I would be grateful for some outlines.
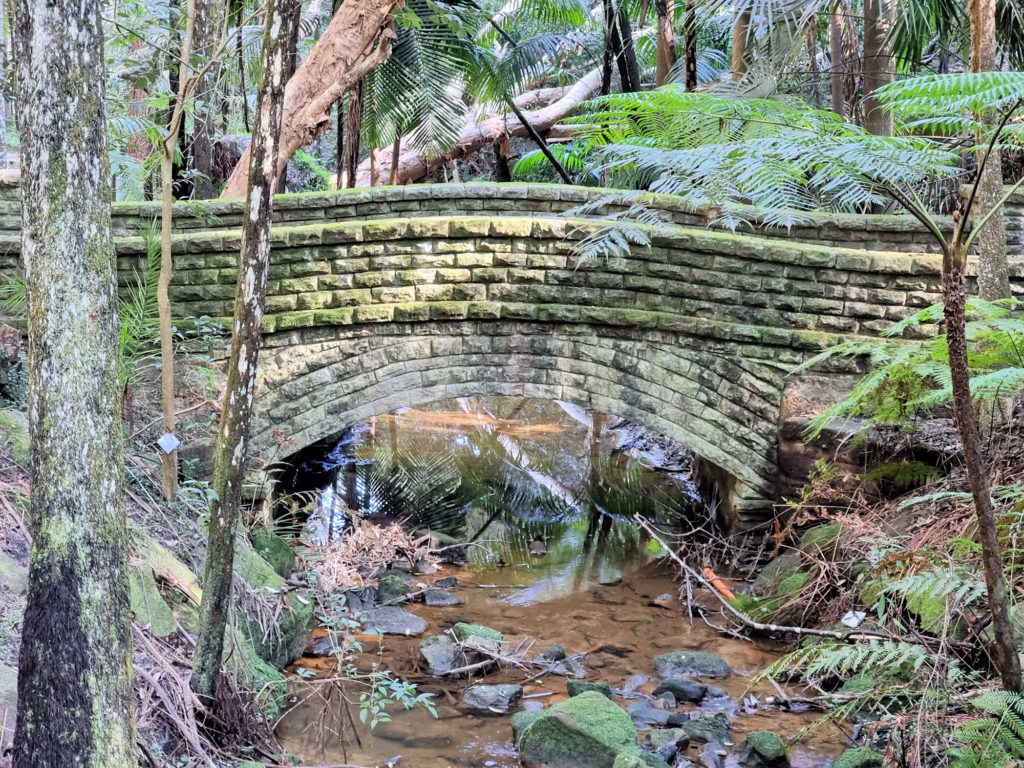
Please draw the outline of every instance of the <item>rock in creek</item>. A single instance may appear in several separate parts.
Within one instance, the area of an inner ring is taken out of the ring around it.
[[[543,766],[572,766],[576,768],[611,768],[636,764],[628,762],[628,758],[640,754],[636,741],[636,731],[628,714],[599,693],[590,691],[556,704],[539,713],[529,713],[529,723],[526,715],[517,714],[513,719],[513,728],[520,728],[517,742],[520,759],[529,768],[539,768]],[[627,762],[619,762],[620,755]]]
[[[718,678],[727,677],[731,672],[730,668],[726,661],[716,654],[702,651],[675,651],[654,657],[654,666],[661,680],[674,679],[690,677],[701,677]]]
[[[402,575],[393,572],[384,574],[379,580],[377,590],[377,601],[382,604],[397,600],[409,593],[410,587],[407,581]]]
[[[391,634],[411,636],[416,636],[421,634],[426,630],[427,624],[425,620],[406,611],[396,606],[383,606],[366,610],[362,615],[363,628],[367,632],[379,631],[384,634]]]
[[[667,725],[670,713],[667,710],[656,707],[651,703],[646,701],[640,701],[629,705],[627,709],[630,716],[636,728],[641,730],[653,727]]]
[[[439,589],[452,589],[458,586],[458,580],[456,576],[451,576],[435,580],[434,586]]]
[[[505,714],[522,698],[523,690],[521,685],[472,685],[463,692],[462,699],[466,705],[477,710],[499,714]]]
[[[447,673],[456,666],[457,650],[455,641],[447,634],[427,636],[420,643],[420,653],[428,663],[430,674],[436,676],[442,675]]]
[[[499,650],[503,637],[502,633],[489,627],[481,625],[458,622],[451,628],[456,639],[472,650],[478,650],[488,652],[495,652]]]
[[[567,691],[570,697],[574,697],[579,695],[588,691],[595,691],[610,699],[612,698],[612,690],[610,686],[604,683],[596,682],[588,682],[570,679],[567,682]]]
[[[654,697],[667,693],[672,694],[677,701],[682,701],[698,703],[708,695],[708,686],[687,678],[670,678],[662,680],[653,692]]]
[[[789,764],[785,746],[781,738],[777,735],[769,731],[756,731],[748,734],[744,743],[733,750],[731,757],[743,768],[788,768]]]
[[[437,589],[428,589],[423,592],[423,598],[426,605],[430,607],[447,607],[459,605],[462,601],[455,595],[448,591]]]

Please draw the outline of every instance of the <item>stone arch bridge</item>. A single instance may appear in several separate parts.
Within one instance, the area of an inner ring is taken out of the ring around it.
[[[795,230],[736,234],[708,229],[705,218],[666,199],[653,200],[672,225],[627,257],[604,257],[579,264],[572,247],[594,223],[566,217],[564,212],[600,194],[597,190],[548,185],[470,184],[387,188],[282,196],[278,199],[253,450],[266,458],[275,452],[275,429],[308,446],[358,420],[416,403],[474,394],[551,397],[629,418],[690,447],[715,469],[730,522],[743,526],[765,518],[779,494],[778,430],[792,367],[843,336],[870,335],[939,298],[939,262],[928,250],[927,236],[907,217],[822,216]],[[177,208],[172,298],[177,315],[228,317],[233,310],[241,201],[216,201]],[[145,243],[134,234],[157,216],[156,204],[118,204],[113,211],[120,270],[124,278],[144,266]],[[1,251],[0,272],[17,266],[16,210],[4,201],[0,206]]]

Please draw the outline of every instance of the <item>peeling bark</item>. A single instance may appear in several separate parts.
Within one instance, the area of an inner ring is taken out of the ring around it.
[[[671,72],[676,63],[676,58],[674,38],[674,4],[668,0],[654,0],[657,19],[656,74],[655,86],[660,86],[666,83]]]
[[[734,21],[732,33],[731,66],[731,78],[735,81],[742,80],[748,69],[747,48],[751,15],[749,6],[744,5],[738,8]]]
[[[285,89],[283,119],[278,160],[278,173],[282,172],[287,163],[298,149],[310,143],[329,127],[332,106],[360,80],[388,59],[394,32],[389,27],[389,18],[398,0],[347,0],[340,7],[320,39],[301,63]],[[246,149],[225,186],[221,197],[239,197],[244,194],[250,149]]]
[[[278,176],[278,161],[284,100],[284,76],[287,64],[287,43],[299,18],[296,8],[300,0],[269,0],[263,38],[263,76],[259,95],[258,122],[248,158],[248,190],[242,235],[232,339],[226,386],[214,456],[214,475],[200,620],[191,686],[198,695],[213,701],[219,678],[231,593],[234,546],[254,403],[258,358],[267,288],[273,196]]]
[[[105,73],[100,2],[91,0],[17,0],[15,30],[23,189],[22,247],[28,293],[30,466],[32,551],[18,675],[19,710],[13,759],[14,768],[125,768],[136,765],[125,515],[122,485],[123,461],[118,375],[119,327],[115,254],[110,231],[110,180],[104,107]]]

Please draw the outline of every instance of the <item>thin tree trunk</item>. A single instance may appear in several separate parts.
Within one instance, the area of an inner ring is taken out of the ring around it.
[[[7,166],[7,143],[6,139],[7,117],[7,107],[4,93],[4,89],[0,86],[0,169],[5,169]],[[3,23],[0,19],[0,84],[6,83],[6,37],[3,32]]]
[[[365,80],[360,79],[349,96],[349,105],[346,123],[345,166],[347,177],[347,187],[355,187],[356,172],[359,162],[361,135],[361,126],[365,84]]]
[[[379,148],[373,147],[370,151],[369,157],[370,165],[370,186],[375,187],[379,185],[380,181],[380,173]]]
[[[161,166],[161,258],[157,289],[161,358],[161,402],[165,435],[173,435],[176,424],[175,408],[173,327],[169,294],[169,288],[173,273],[171,242],[173,203],[174,152],[183,120],[190,78],[186,63],[190,60],[193,30],[194,0],[188,0],[186,7],[186,29],[182,42],[180,59],[185,71],[178,70],[178,87],[167,135],[162,143]],[[178,453],[176,447],[169,451],[159,450],[162,467],[162,489],[166,499],[174,499],[178,489]]]
[[[332,106],[362,78],[388,59],[395,34],[390,24],[390,14],[398,0],[348,0],[341,4],[324,33],[301,63],[286,87],[280,150],[278,157],[279,174],[297,150],[315,140],[330,124]],[[223,190],[221,197],[241,197],[245,191],[249,149],[246,149]]]
[[[213,64],[199,80],[194,92],[193,117],[194,131],[192,135],[190,157],[194,173],[192,195],[194,199],[208,199],[214,196],[213,172],[214,166],[214,124],[220,68],[218,64]],[[216,56],[222,46],[226,31],[227,12],[225,0],[194,0],[195,18],[193,24],[193,37],[192,46],[201,67]]]
[[[1001,153],[995,148],[990,154],[978,179],[972,216],[978,221],[994,208],[998,208],[975,238],[979,259],[977,286],[982,299],[993,300],[1011,297],[1006,241],[1006,226],[1004,213],[999,203],[1003,194]],[[971,47],[970,66],[972,73],[997,70],[996,61],[995,19],[996,0],[969,0],[968,6],[971,28]],[[983,149],[975,154],[980,168],[985,154]],[[992,114],[975,116],[982,120],[991,119]],[[984,145],[984,137],[978,136],[978,144]]]
[[[396,185],[398,181],[398,163],[400,155],[401,141],[401,135],[399,132],[396,136],[392,145],[391,158],[391,165],[389,173],[389,185]]]
[[[17,83],[22,148],[23,216],[22,248],[28,293],[30,466],[32,555],[19,661],[19,701],[13,758],[14,768],[133,768],[137,765],[127,561],[119,375],[119,331],[116,260],[110,229],[110,175],[106,137],[102,4],[96,0],[18,0],[15,8]]]
[[[671,72],[676,63],[676,56],[674,38],[674,3],[670,0],[654,0],[655,9],[657,17],[656,74],[655,86],[660,86],[666,83]]]
[[[198,695],[212,701],[218,685],[231,592],[234,546],[253,409],[270,252],[270,232],[284,101],[283,71],[286,65],[285,46],[299,17],[293,10],[300,0],[269,0],[263,39],[264,62],[258,109],[259,119],[251,146],[246,214],[243,226],[231,351],[214,457],[213,493],[210,505],[209,539],[205,566],[200,620],[191,685]]]
[[[891,112],[882,109],[879,101],[874,94],[881,87],[893,81],[895,69],[894,59],[887,40],[891,26],[891,15],[888,6],[889,0],[864,0],[864,54],[863,58],[864,126],[867,131],[875,135],[893,136],[893,121]]]
[[[613,43],[614,22],[615,16],[613,0],[602,0],[602,6],[604,25],[604,43],[600,92],[602,96],[610,94],[611,90],[611,79],[613,66],[616,58]]]
[[[846,117],[846,74],[844,66],[843,35],[843,28],[844,22],[842,0],[835,0],[830,8],[829,23],[830,65],[831,103],[832,111],[841,117]]]
[[[345,161],[344,155],[345,117],[344,100],[339,100],[337,104],[336,131],[337,135],[336,146],[336,188],[341,189],[346,187],[346,180],[344,171]]]
[[[1009,602],[988,474],[980,449],[981,440],[977,417],[971,396],[965,314],[966,293],[964,275],[967,257],[960,245],[948,247],[943,260],[943,300],[952,384],[955,421],[964,452],[964,460],[976,512],[988,598],[995,640],[993,648],[994,662],[1006,691],[1020,692],[1022,682],[1020,662],[1014,645],[1012,624],[1009,613]]]
[[[685,5],[683,13],[685,57],[685,65],[684,86],[687,91],[695,91],[698,86],[697,63],[697,41],[696,18],[693,6],[695,0],[684,0]]]
[[[251,127],[247,91],[246,84],[244,58],[244,50],[241,29],[244,17],[244,4],[240,1],[237,6],[236,13],[236,55],[238,66],[239,83],[241,98],[241,103],[243,114],[243,122],[247,133],[251,132]]]
[[[741,0],[744,6],[737,10],[732,32],[731,69],[732,80],[737,81],[741,80],[747,72],[748,65],[747,56],[747,49],[751,16],[746,0]]]

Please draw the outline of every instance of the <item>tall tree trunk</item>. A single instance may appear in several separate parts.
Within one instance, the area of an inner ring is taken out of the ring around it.
[[[379,148],[372,147],[369,154],[370,170],[370,186],[373,187],[378,186],[380,182],[380,164],[379,160],[380,154]]]
[[[348,99],[349,104],[346,123],[345,163],[347,183],[348,188],[355,187],[356,175],[359,162],[361,135],[361,126],[364,97],[365,81],[361,79],[356,84]]]
[[[695,91],[698,86],[697,63],[697,40],[696,15],[693,7],[695,0],[684,0],[685,5],[683,15],[685,58],[685,65],[684,86],[687,91]]]
[[[200,696],[212,701],[218,685],[231,592],[234,546],[253,409],[270,252],[270,232],[284,101],[283,75],[286,64],[286,44],[299,17],[294,8],[301,0],[269,0],[263,37],[263,72],[258,107],[258,121],[251,146],[246,207],[248,215],[244,216],[231,349],[227,379],[214,456],[214,493],[210,505],[209,539],[205,565],[199,632],[194,657],[192,688]]]
[[[740,0],[740,4],[737,8],[732,30],[731,73],[732,80],[737,81],[741,80],[748,70],[747,49],[750,30],[751,14],[747,0]]]
[[[360,80],[389,58],[391,42],[395,35],[390,25],[390,14],[398,0],[348,0],[341,4],[324,33],[288,82],[285,91],[280,151],[278,156],[279,174],[297,150],[310,143],[330,125],[331,107]],[[223,190],[222,197],[241,197],[245,191],[246,171],[250,150],[246,149]]]
[[[344,100],[339,100],[337,104],[336,131],[336,188],[340,189],[346,187],[344,147],[345,126],[345,117]]]
[[[6,138],[7,124],[7,107],[4,92],[4,88],[0,87],[0,169],[5,169],[7,166],[7,142]],[[6,37],[3,32],[3,22],[0,18],[0,84],[5,83],[7,79],[5,73],[7,68],[6,61]]]
[[[16,53],[22,149],[23,217],[22,249],[28,290],[30,463],[32,552],[18,675],[19,706],[13,761],[14,768],[126,768],[137,766],[128,589],[119,377],[119,326],[115,253],[110,232],[110,173],[106,143],[105,82],[101,3],[97,0],[18,0],[16,7]]]
[[[185,33],[182,41],[180,58],[184,71],[178,70],[178,85],[168,130],[161,147],[161,257],[157,288],[161,357],[161,401],[165,434],[173,436],[176,423],[175,403],[173,330],[169,292],[173,271],[171,240],[173,208],[174,159],[175,149],[183,122],[190,78],[187,63],[191,57],[194,11],[194,0],[187,0]],[[169,450],[159,450],[162,467],[162,489],[166,499],[174,499],[178,489],[178,454],[176,445]]]
[[[194,129],[190,144],[191,167],[195,173],[193,177],[192,195],[196,200],[213,198],[214,140],[216,108],[220,70],[219,64],[213,64],[199,80],[194,91],[193,119]],[[202,66],[218,55],[225,37],[227,16],[226,0],[194,0],[195,18],[193,25],[193,49],[198,59],[198,66]]]
[[[830,8],[829,21],[830,69],[831,101],[832,111],[841,117],[845,117],[847,100],[846,87],[846,73],[844,65],[843,34],[843,29],[845,21],[844,15],[843,0],[835,0]]]
[[[401,134],[396,131],[396,136],[392,145],[391,156],[391,164],[389,172],[389,185],[396,185],[398,181],[398,163],[400,155],[401,143]]]
[[[864,127],[871,134],[885,136],[893,136],[893,121],[891,112],[882,109],[875,93],[879,88],[893,81],[895,69],[894,58],[887,40],[891,26],[892,13],[889,5],[892,0],[864,0],[864,53],[863,57]]]
[[[1020,661],[1014,643],[1014,634],[1009,612],[1009,602],[987,468],[980,452],[981,440],[977,417],[971,397],[965,315],[966,290],[964,277],[967,255],[961,246],[955,244],[947,248],[943,261],[943,300],[948,344],[956,427],[964,450],[964,460],[976,512],[994,639],[994,662],[1006,691],[1020,692],[1022,682]],[[954,244],[961,239],[957,235]]]
[[[989,300],[1011,297],[1008,269],[1005,216],[999,203],[1003,194],[1001,153],[994,149],[989,155],[976,182],[977,187],[972,215],[978,221],[994,208],[998,209],[976,236],[979,264],[977,281],[980,297]],[[968,6],[971,29],[971,47],[970,66],[972,73],[996,70],[995,0],[969,0]],[[976,155],[980,168],[984,155],[983,148]],[[983,120],[991,120],[992,114],[976,116]],[[985,145],[984,137],[978,136],[978,144]]]
[[[630,22],[624,6],[620,5],[616,18],[615,29],[614,27],[616,53],[622,91],[626,93],[638,92],[641,87],[640,73],[633,41]]]
[[[610,94],[612,72],[616,57],[613,42],[615,12],[613,0],[602,0],[602,7],[604,26],[604,43],[602,63],[600,92],[601,96]]]
[[[655,85],[660,86],[666,83],[671,72],[676,63],[676,57],[674,37],[674,2],[670,0],[654,0],[655,9],[657,17],[656,76]]]
[[[234,10],[236,30],[235,38],[236,58],[238,67],[239,85],[244,128],[247,133],[251,131],[251,127],[245,74],[244,51],[241,29],[244,19],[244,2],[239,0]]]

